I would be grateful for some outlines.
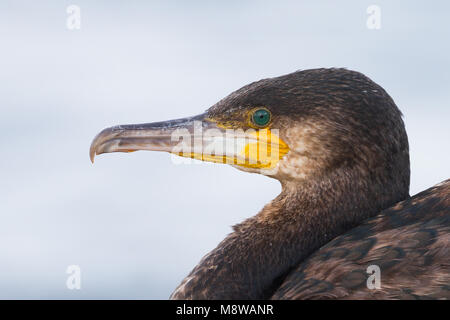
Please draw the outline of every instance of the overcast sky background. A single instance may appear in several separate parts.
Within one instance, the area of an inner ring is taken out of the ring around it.
[[[87,154],[91,140],[104,127],[117,124],[159,121],[198,114],[232,91],[252,81],[315,67],[345,67],[363,72],[386,89],[403,112],[409,136],[411,155],[411,195],[450,177],[449,161],[450,77],[450,3],[445,1],[294,1],[185,1],[181,2],[115,1],[2,1],[0,5],[0,179],[0,298],[148,298],[165,299],[201,258],[231,231],[231,226],[256,213],[281,190],[279,183],[266,177],[241,172],[224,164],[173,165],[169,154],[150,152],[102,155],[91,165]],[[66,28],[66,7],[72,3],[81,7],[81,29],[71,31]],[[81,266],[82,290],[68,290],[66,268],[70,265]],[[381,7],[381,30],[368,30],[366,7],[375,3]]]

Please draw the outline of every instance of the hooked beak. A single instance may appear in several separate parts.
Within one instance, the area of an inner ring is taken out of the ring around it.
[[[95,155],[113,152],[130,152],[141,150],[163,151],[185,157],[218,163],[225,163],[250,168],[273,168],[276,164],[289,150],[288,146],[275,134],[269,129],[254,130],[250,129],[246,131],[226,129],[217,125],[213,120],[207,118],[206,113],[197,116],[167,121],[151,123],[114,126],[103,130],[94,138],[90,148],[90,158],[93,163]]]

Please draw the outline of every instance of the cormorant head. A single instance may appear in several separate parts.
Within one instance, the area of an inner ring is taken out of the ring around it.
[[[91,161],[98,154],[110,152],[127,152],[139,150],[165,151],[191,158],[229,164],[245,171],[261,173],[275,178],[286,184],[310,180],[320,181],[336,172],[348,179],[366,177],[369,182],[383,181],[380,185],[393,183],[403,190],[409,190],[409,163],[408,142],[400,111],[385,90],[360,73],[343,69],[334,68],[299,71],[279,77],[261,80],[242,87],[214,105],[203,114],[194,117],[162,122],[133,125],[122,125],[108,128],[99,133],[92,143],[90,151]]]

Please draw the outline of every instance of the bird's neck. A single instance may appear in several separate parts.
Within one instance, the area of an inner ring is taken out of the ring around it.
[[[175,299],[262,299],[270,297],[273,292],[289,271],[311,253],[338,235],[356,225],[369,216],[373,215],[384,206],[399,200],[389,199],[386,204],[374,203],[375,199],[365,192],[358,192],[357,185],[351,183],[346,186],[337,186],[328,180],[317,183],[284,183],[282,193],[266,206],[255,216],[234,227],[234,232],[229,235],[195,267],[174,292],[171,297]]]

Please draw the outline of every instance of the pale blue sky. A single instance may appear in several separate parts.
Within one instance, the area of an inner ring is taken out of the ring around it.
[[[94,166],[89,162],[88,151],[91,140],[100,129],[114,124],[157,121],[198,114],[232,91],[252,81],[312,67],[345,67],[365,73],[388,91],[404,114],[410,141],[412,174],[411,193],[416,193],[450,177],[449,158],[450,38],[449,3],[445,1],[342,1],[186,1],[182,2],[114,1],[4,1],[0,2],[0,146],[3,154],[0,160],[0,298],[166,298],[201,258],[232,230],[230,226],[254,214],[281,190],[278,182],[262,176],[244,173],[224,165],[173,165],[168,154],[145,152],[99,156]],[[70,291],[65,286],[67,265],[81,265],[83,289]],[[66,6],[76,3],[81,9],[81,30],[69,31],[66,27]],[[381,7],[381,30],[368,30],[366,8],[373,3]]]

